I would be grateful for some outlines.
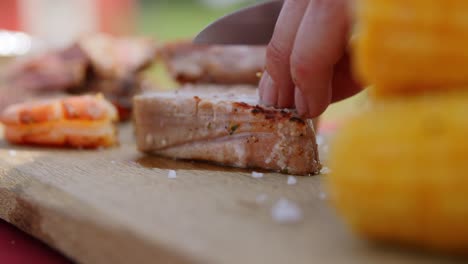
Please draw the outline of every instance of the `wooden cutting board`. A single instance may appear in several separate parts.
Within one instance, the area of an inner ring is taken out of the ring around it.
[[[278,174],[267,174],[261,179],[251,178],[251,171],[236,170],[201,163],[181,162],[160,158],[144,156],[136,151],[130,125],[121,127],[121,146],[113,149],[96,151],[25,148],[10,146],[0,138],[0,217],[38,238],[80,263],[224,263],[229,264],[248,263],[360,263],[451,263],[455,261],[436,256],[430,256],[387,247],[368,244],[349,232],[335,215],[323,195],[322,176],[297,178],[297,185],[287,185],[287,176]],[[303,216],[301,222],[290,224],[280,224],[273,219],[271,213],[272,207],[281,197],[297,204],[302,210]],[[168,179],[168,169],[177,169],[177,179]],[[256,201],[260,194],[267,197],[265,202]]]

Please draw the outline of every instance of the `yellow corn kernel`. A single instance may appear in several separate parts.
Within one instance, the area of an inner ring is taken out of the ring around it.
[[[370,110],[349,121],[343,128],[333,142],[329,164],[331,172],[327,181],[333,202],[350,225],[359,233],[373,240],[390,242],[449,252],[468,254],[468,92],[453,93],[380,101]]]
[[[366,84],[375,84],[373,94],[379,96],[385,96],[389,94],[414,93],[429,90],[446,90],[449,86],[453,89],[462,89],[467,87],[468,77],[468,1],[464,0],[358,0],[355,9],[355,13],[357,21],[356,32],[356,38],[354,42],[354,69],[359,79]]]

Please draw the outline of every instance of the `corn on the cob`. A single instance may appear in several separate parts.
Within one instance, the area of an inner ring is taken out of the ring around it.
[[[355,70],[358,77],[366,84],[375,84],[372,93],[378,96],[386,96],[390,94],[413,93],[429,90],[440,90],[466,88],[468,81],[468,0],[358,0],[356,6],[357,26],[355,43]]]
[[[381,101],[370,111],[362,114],[349,122],[338,135],[333,145],[329,165],[332,172],[329,176],[328,182],[332,199],[339,210],[355,230],[371,239],[394,242],[450,252],[468,253],[468,117],[468,93],[462,92]]]

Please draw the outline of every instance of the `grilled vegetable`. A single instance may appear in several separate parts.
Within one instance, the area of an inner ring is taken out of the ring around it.
[[[342,214],[355,230],[366,237],[377,240],[394,242],[449,252],[468,253],[468,207],[467,203],[468,191],[468,142],[466,138],[468,134],[468,92],[458,92],[441,95],[415,97],[379,102],[374,109],[359,116],[349,122],[338,135],[332,149],[329,166],[332,172],[329,176],[328,182],[332,198]]]
[[[468,87],[468,1],[462,0],[411,0],[358,0],[356,8],[357,26],[355,48],[355,68],[357,74],[365,84],[375,84],[371,93],[377,96],[387,96],[393,94],[419,93],[429,90],[439,90],[458,89]]]

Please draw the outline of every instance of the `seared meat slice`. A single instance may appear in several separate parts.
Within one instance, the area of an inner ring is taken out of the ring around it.
[[[263,71],[265,66],[266,52],[265,47],[249,46],[199,46],[186,42],[178,42],[169,44],[160,49],[160,55],[172,76],[176,80],[180,83],[194,83],[231,84],[248,84],[257,85],[259,81],[258,73]]]
[[[139,95],[134,99],[136,132],[138,148],[144,152],[180,159],[208,161],[224,165],[245,168],[258,168],[299,175],[319,174],[321,166],[319,162],[314,130],[312,120],[299,119],[293,111],[275,109],[256,105],[257,97],[250,92],[220,93],[218,88],[216,93],[202,92],[196,89],[184,89],[177,92],[161,92]]]

